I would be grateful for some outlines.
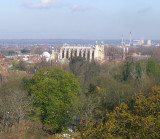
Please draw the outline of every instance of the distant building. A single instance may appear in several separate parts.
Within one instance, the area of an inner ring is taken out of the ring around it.
[[[149,55],[141,55],[141,53],[136,54],[138,53],[133,53],[126,56],[126,61],[131,60],[136,61],[144,59],[148,59],[152,57]]]
[[[147,42],[147,46],[151,46],[152,45],[151,40],[148,40]]]
[[[138,46],[152,46],[152,44],[151,40],[148,40],[146,44],[145,45],[145,41],[143,39],[141,40],[132,40],[132,35],[130,31],[130,34],[129,43],[125,43],[123,36],[122,34],[122,38],[121,45],[123,47]]]
[[[67,62],[74,57],[78,57],[79,56],[84,58],[88,61],[90,61],[90,62],[94,60],[95,61],[103,62],[104,60],[104,45],[103,43],[100,45],[96,44],[95,46],[87,46],[89,47],[85,46],[77,45],[75,46],[66,44],[61,47],[59,51],[53,50],[52,49],[52,53],[50,59],[51,62],[60,62],[64,63]]]
[[[160,47],[160,44],[156,44],[156,47]]]
[[[140,46],[144,45],[144,40],[134,40],[133,42],[133,46]]]
[[[50,53],[49,53],[45,51],[45,52],[42,53],[41,57],[45,59],[47,63],[48,62],[49,62],[51,56]]]

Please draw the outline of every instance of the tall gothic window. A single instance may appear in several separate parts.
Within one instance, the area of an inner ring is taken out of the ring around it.
[[[62,58],[64,58],[64,49],[62,53]]]

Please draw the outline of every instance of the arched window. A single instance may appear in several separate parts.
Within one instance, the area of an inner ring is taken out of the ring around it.
[[[85,59],[86,51],[84,51],[83,55],[83,59],[84,57]]]
[[[90,51],[88,51],[87,55],[87,59],[89,62],[90,58]]]
[[[73,56],[77,57],[77,50],[75,50],[75,55]]]
[[[92,59],[94,59],[94,50],[92,53]]]
[[[69,56],[69,50],[67,50],[66,57],[68,60]]]
[[[73,56],[73,50],[71,50],[71,55],[70,57],[72,60]]]
[[[62,52],[62,58],[64,58],[64,49]]]
[[[80,49],[79,56],[82,57],[82,53]]]

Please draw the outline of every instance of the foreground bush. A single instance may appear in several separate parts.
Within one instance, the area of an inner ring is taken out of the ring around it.
[[[126,104],[122,103],[119,107],[117,107],[112,111],[114,112],[107,113],[103,120],[102,120],[101,124],[96,125],[96,123],[92,122],[87,123],[87,125],[84,129],[83,136],[83,138],[95,138],[99,139],[99,138],[103,139],[108,138],[142,138],[140,139],[149,138],[160,138],[160,91],[160,87],[159,86],[157,87],[153,87],[151,92],[146,96],[144,96],[141,94],[137,96],[135,96],[133,102],[133,106],[130,106],[130,107]]]

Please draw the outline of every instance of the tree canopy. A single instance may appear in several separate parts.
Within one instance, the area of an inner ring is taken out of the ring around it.
[[[41,115],[41,119],[43,123],[49,125],[53,127],[57,130],[61,130],[62,126],[63,128],[67,122],[72,118],[73,114],[73,111],[75,115],[76,110],[76,106],[75,106],[78,101],[78,100],[77,96],[80,91],[80,87],[78,82],[74,75],[65,71],[60,68],[58,68],[54,69],[50,67],[45,67],[47,68],[42,68],[33,76],[30,87],[30,92],[32,96],[33,94],[34,100],[34,105],[40,109]]]
[[[123,103],[122,102],[120,106],[114,108],[114,109],[111,113],[107,112],[105,117],[103,118],[101,123],[97,124],[93,122],[89,122],[85,128],[84,135],[83,133],[83,138],[99,138],[103,139],[108,138],[142,138],[140,139],[147,138],[160,138],[160,129],[159,131],[160,125],[160,87],[158,86],[157,86],[152,88],[151,92],[145,96],[141,94],[133,96],[133,102],[134,102],[132,106],[128,106],[127,104]]]
[[[21,53],[26,54],[26,53],[30,53],[30,50],[24,49],[23,50],[22,48]]]

